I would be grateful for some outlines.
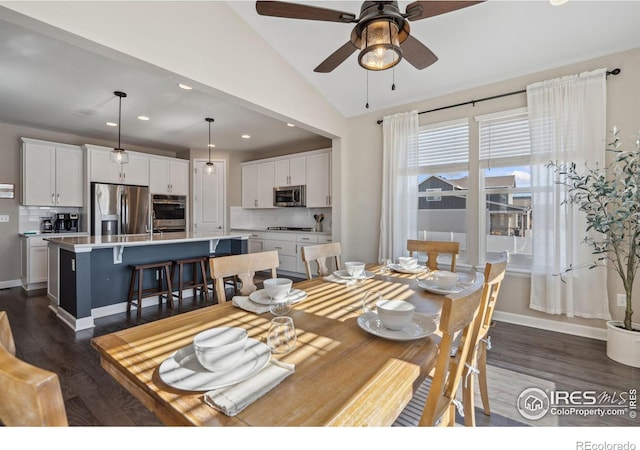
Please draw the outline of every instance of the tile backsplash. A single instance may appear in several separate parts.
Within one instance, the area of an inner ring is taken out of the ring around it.
[[[324,232],[330,232],[332,220],[331,214],[332,208],[299,208],[295,207],[289,208],[259,209],[244,209],[240,207],[230,207],[230,229],[264,229],[275,226],[304,227],[314,227],[316,223],[313,215],[325,214],[322,223]]]
[[[70,207],[48,207],[26,206],[19,206],[19,233],[34,232],[41,232],[41,222],[43,218],[50,218],[59,213],[77,213],[81,215],[82,208]],[[82,219],[79,224],[82,225]]]

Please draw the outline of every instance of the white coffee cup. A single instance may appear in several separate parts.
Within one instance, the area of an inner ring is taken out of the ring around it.
[[[350,277],[356,278],[360,278],[364,276],[365,272],[365,263],[361,262],[345,262],[345,267]]]
[[[443,289],[450,289],[455,286],[458,279],[458,274],[448,271],[443,271],[440,270],[433,272],[432,277],[434,283],[438,288]]]
[[[403,269],[410,270],[417,268],[418,263],[418,259],[414,257],[399,257],[398,260],[399,264]]]
[[[407,301],[399,300],[383,300],[376,301],[376,311],[385,328],[396,331],[402,329],[411,323],[415,310],[415,306]]]

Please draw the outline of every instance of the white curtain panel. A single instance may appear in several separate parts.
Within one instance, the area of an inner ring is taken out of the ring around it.
[[[590,318],[610,319],[606,285],[606,269],[602,267],[588,268],[595,259],[588,244],[582,242],[586,235],[586,220],[584,214],[572,205],[562,203],[567,197],[566,187],[556,183],[556,175],[553,170],[544,166],[548,162],[585,164],[592,168],[604,166],[606,146],[606,68],[533,84],[527,87],[527,97],[532,149],[532,216],[534,223],[530,308],[551,314],[564,314],[569,317],[576,316]],[[570,266],[576,269],[566,271]]]
[[[406,246],[407,239],[415,239],[417,232],[417,226],[418,184],[417,180],[418,170],[417,164],[418,134],[418,111],[412,111],[383,117],[383,173],[380,232],[379,260],[388,259],[395,261],[397,257],[407,254]]]

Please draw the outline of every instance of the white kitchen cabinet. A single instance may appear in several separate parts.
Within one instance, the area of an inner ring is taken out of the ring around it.
[[[185,160],[181,160],[173,158],[157,157],[149,157],[149,184],[151,194],[188,195],[189,162]]]
[[[306,161],[306,171],[307,175],[306,184],[306,206],[310,208],[317,207],[331,207],[331,177],[330,173],[331,157],[330,152],[320,153],[307,156]]]
[[[302,273],[306,273],[305,265],[302,259],[302,252],[301,248],[305,246],[312,245],[316,245],[318,242],[318,235],[314,234],[296,234],[297,252],[298,257],[296,264],[296,272]],[[317,275],[317,267],[314,268],[315,264],[311,264],[312,275]]]
[[[47,243],[40,237],[21,237],[21,280],[23,288],[26,290],[40,289],[46,287],[46,283],[48,278],[48,256]]]
[[[274,187],[297,185],[302,185],[306,184],[306,156],[298,156],[274,161]]]
[[[263,244],[263,240],[264,236],[263,233],[257,232],[250,232],[248,240],[248,253],[256,253],[264,251]]]
[[[274,166],[274,162],[263,162],[265,163],[246,164],[242,166],[242,207],[254,209],[257,208],[273,208]]]
[[[296,240],[296,235],[293,233],[268,233],[264,233],[263,246],[263,251],[270,251],[277,250],[280,264],[279,265],[278,270],[290,272],[297,272],[297,266],[298,252]]]
[[[81,147],[23,138],[21,157],[22,179],[21,204],[36,206],[60,206],[79,207],[83,206],[84,197],[83,193],[84,179],[84,157]]]
[[[111,161],[110,157],[111,149],[109,148],[87,145],[88,155],[90,160],[89,171],[90,169],[89,177],[91,182],[134,185],[145,186],[149,186],[149,156],[141,153],[126,151],[129,155],[129,162],[126,164],[118,164]]]

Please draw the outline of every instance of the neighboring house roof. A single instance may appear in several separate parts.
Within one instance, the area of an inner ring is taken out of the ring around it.
[[[485,177],[485,188],[515,188],[516,186],[515,175],[508,175],[504,176]],[[434,178],[450,185],[455,189],[462,189],[460,190],[468,189],[469,185],[468,176],[457,179],[446,179],[436,175],[433,175],[420,183],[420,187],[425,183]]]

